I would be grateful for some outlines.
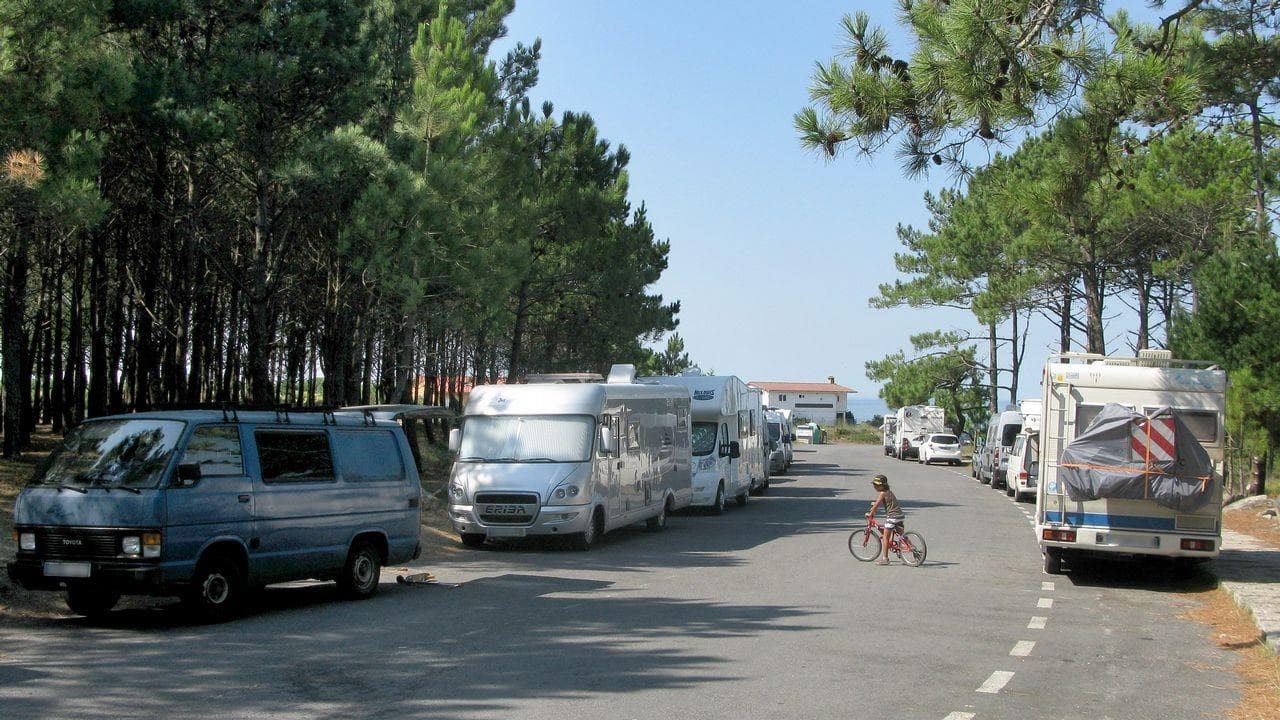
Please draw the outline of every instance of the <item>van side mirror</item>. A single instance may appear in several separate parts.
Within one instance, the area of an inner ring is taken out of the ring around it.
[[[601,454],[611,456],[615,454],[615,447],[613,435],[610,427],[602,425],[600,429],[599,446]]]
[[[448,449],[452,452],[459,452],[461,441],[461,429],[455,428],[450,430],[448,441]]]
[[[729,458],[736,459],[741,457],[740,443],[737,441],[731,441],[729,444]]]
[[[200,480],[202,473],[199,463],[182,463],[178,465],[175,485],[179,487],[189,487],[193,486]]]

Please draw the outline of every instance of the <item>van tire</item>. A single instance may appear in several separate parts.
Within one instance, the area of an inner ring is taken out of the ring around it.
[[[95,585],[77,583],[68,585],[66,596],[66,604],[72,612],[90,619],[100,619],[112,610],[119,600],[121,593]]]
[[[586,530],[572,536],[572,543],[574,548],[580,551],[588,551],[597,545],[602,534],[603,530],[603,516],[601,511],[598,510],[594,512]]]
[[[742,493],[736,497],[736,501],[739,507],[745,507],[748,503],[750,494],[750,490],[749,490]]]
[[[348,600],[364,600],[377,594],[382,564],[382,556],[374,545],[367,541],[358,541],[351,549],[337,582],[341,595]]]
[[[646,525],[647,529],[653,532],[659,532],[665,529],[667,522],[667,515],[671,508],[672,503],[669,497],[663,504],[659,514],[646,520]]]
[[[725,505],[724,486],[722,481],[718,486],[716,495],[711,508],[712,515],[722,515],[725,510]]]
[[[204,558],[199,562],[188,589],[182,600],[187,609],[198,618],[207,622],[220,622],[231,618],[239,612],[245,590],[245,581],[240,567],[225,555],[215,554]]]
[[[469,548],[479,548],[483,546],[486,540],[486,534],[482,533],[460,533],[460,542],[465,546]]]

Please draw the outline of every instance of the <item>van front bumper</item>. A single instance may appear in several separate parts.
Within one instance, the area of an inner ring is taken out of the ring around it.
[[[60,590],[70,583],[86,583],[111,587],[125,594],[146,594],[163,591],[167,585],[163,569],[153,564],[100,561],[58,561],[70,564],[78,562],[89,566],[88,578],[53,576],[45,574],[45,561],[35,558],[19,558],[7,565],[8,576],[13,583],[29,590]]]
[[[461,534],[482,534],[492,537],[521,537],[539,535],[562,535],[578,533],[586,530],[592,518],[593,505],[551,506],[542,506],[532,523],[511,524],[501,523],[487,523],[480,521],[473,505],[450,505],[448,510],[454,530]]]

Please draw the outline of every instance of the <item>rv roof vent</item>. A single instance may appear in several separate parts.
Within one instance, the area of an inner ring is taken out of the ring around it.
[[[612,366],[609,372],[607,380],[608,384],[631,384],[635,382],[636,374],[636,367],[632,364],[617,364]]]
[[[701,369],[697,366],[694,366],[687,368],[680,373],[683,376],[700,376],[703,374]]]
[[[1138,359],[1144,365],[1155,367],[1169,367],[1171,361],[1173,356],[1171,351],[1166,349],[1142,349],[1138,351]]]

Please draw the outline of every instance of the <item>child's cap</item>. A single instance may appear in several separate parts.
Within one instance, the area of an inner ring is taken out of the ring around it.
[[[872,479],[873,486],[880,488],[887,488],[889,484],[887,476],[883,474],[876,474]]]

